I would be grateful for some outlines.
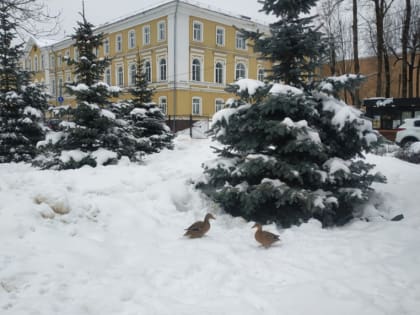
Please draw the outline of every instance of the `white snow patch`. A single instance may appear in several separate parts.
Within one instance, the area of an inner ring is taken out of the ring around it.
[[[266,85],[262,82],[258,80],[250,79],[241,79],[237,81],[234,84],[239,86],[238,92],[248,92],[248,93],[250,96],[255,95],[256,92],[258,88],[263,87]]]
[[[299,95],[303,94],[303,91],[295,87],[289,85],[277,83],[274,83],[269,92],[269,93],[274,95],[285,94]]]

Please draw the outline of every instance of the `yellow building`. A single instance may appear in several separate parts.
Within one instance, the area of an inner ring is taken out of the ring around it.
[[[147,74],[150,82],[150,87],[155,88],[154,100],[162,109],[164,113],[172,118],[182,119],[192,115],[198,117],[213,115],[232,95],[224,91],[225,86],[239,78],[264,79],[264,69],[268,69],[268,64],[258,58],[247,40],[236,29],[258,30],[268,32],[268,26],[259,24],[244,16],[236,16],[202,7],[185,1],[172,1],[122,19],[104,24],[96,28],[95,32],[105,34],[103,45],[96,54],[100,57],[107,56],[112,57],[112,64],[105,71],[103,80],[110,85],[120,86],[123,90],[133,85],[136,67],[136,57],[139,50],[144,63],[144,70]],[[70,38],[53,44],[47,44],[31,39],[26,45],[24,61],[26,68],[35,72],[34,80],[45,83],[52,97],[51,104],[74,104],[74,99],[65,93],[64,84],[74,80],[72,69],[65,62],[65,56],[78,59],[78,53]],[[121,94],[120,98],[129,97]]]

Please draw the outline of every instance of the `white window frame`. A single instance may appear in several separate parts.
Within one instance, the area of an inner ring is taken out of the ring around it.
[[[265,78],[265,72],[263,67],[258,67],[257,70],[257,80],[261,81],[263,82]],[[262,71],[262,75],[261,73]]]
[[[214,82],[217,84],[225,84],[226,80],[226,61],[224,60],[216,59],[214,63]],[[217,79],[217,64],[219,64],[219,62],[222,66],[222,72],[221,76],[222,82],[218,82]]]
[[[162,20],[164,21],[159,21],[157,24],[157,41],[161,42],[166,40],[166,21]]]
[[[68,49],[65,51],[66,63],[69,58],[70,60],[70,50]]]
[[[134,29],[133,29],[128,32],[128,49],[132,49],[136,47],[136,33]]]
[[[58,96],[63,96],[63,90],[64,84],[63,84],[64,82],[63,77],[60,76],[58,79]]]
[[[110,54],[110,39],[108,38],[107,37],[104,41],[104,45],[103,43],[104,49],[104,55],[106,55],[106,56]]]
[[[193,29],[192,28],[193,36],[193,41],[202,42],[203,42],[203,23],[199,21],[193,21],[192,25]]]
[[[54,96],[56,96],[56,81],[57,80],[53,79],[51,81],[51,94]]]
[[[160,96],[159,99],[159,105],[158,105],[160,109],[164,115],[167,115],[168,108],[167,97],[165,96]]]
[[[168,80],[167,75],[168,77],[168,66],[167,57],[165,56],[159,56],[158,59],[158,70],[158,81],[166,81]],[[165,62],[165,78],[162,77],[161,61],[164,60]]]
[[[144,70],[146,77],[146,78],[148,82],[152,82],[152,63],[150,59],[145,59],[144,61],[143,68],[144,66]],[[147,73],[147,70],[146,63],[150,64],[149,65],[149,73]]]
[[[109,67],[105,69],[104,74],[105,83],[106,83],[110,86],[112,81],[111,80],[111,71],[110,67]]]
[[[215,101],[215,112],[219,111],[219,110],[223,109],[223,106],[225,103],[224,99],[216,98]],[[219,108],[217,107],[222,106]]]
[[[191,110],[192,115],[199,116],[203,115],[202,114],[202,98],[200,97],[192,97],[192,112]],[[196,107],[198,104],[198,112]]]
[[[118,52],[122,52],[123,42],[123,38],[122,34],[118,34],[116,35],[115,46],[115,50],[118,54]]]
[[[225,29],[224,27],[216,26],[216,45],[220,47],[226,46],[225,45]],[[220,35],[219,37],[218,31],[222,31],[221,38],[221,42],[219,41]]]
[[[57,56],[57,66],[62,66],[62,55],[60,52]]]
[[[130,86],[134,86],[136,82],[136,74],[137,70],[136,63],[131,63],[128,65],[129,79],[129,84]],[[133,74],[133,68],[134,70],[134,77]]]
[[[39,68],[38,70],[38,56],[36,55],[35,54],[33,63],[34,65],[34,71],[37,72],[38,72]]]
[[[143,45],[150,45],[151,41],[151,29],[150,25],[146,25],[144,26],[143,27]]]
[[[120,87],[123,87],[124,85],[124,65],[122,64],[118,64],[116,67],[115,71],[116,81],[116,85]],[[120,69],[122,69],[122,79],[120,82]]]
[[[236,49],[245,50],[247,49],[246,38],[238,31],[236,31],[235,38],[235,45]]]
[[[191,66],[191,81],[200,82],[202,82],[202,72],[203,68],[202,63],[202,58],[197,57],[193,57],[192,59]],[[199,68],[197,73],[197,71],[195,62],[197,61],[199,63],[198,66]],[[198,74],[198,79],[197,77]]]
[[[41,70],[45,70],[45,55],[43,54],[41,54]]]
[[[239,80],[241,78],[247,78],[247,66],[244,62],[240,61],[239,61],[235,63],[235,81]],[[243,65],[244,67],[244,76],[238,76],[238,67],[239,65]]]
[[[77,47],[74,47],[73,52],[74,57],[73,55],[74,62],[75,61],[77,62],[79,59],[79,52]]]

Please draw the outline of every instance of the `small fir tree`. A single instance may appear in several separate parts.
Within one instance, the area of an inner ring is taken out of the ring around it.
[[[133,88],[128,89],[133,98],[125,102],[112,105],[113,111],[118,117],[122,118],[123,123],[119,131],[120,136],[125,143],[124,150],[124,154],[129,157],[131,161],[139,161],[144,154],[156,153],[165,148],[173,149],[173,135],[165,122],[165,118],[161,110],[152,101],[154,90],[149,88],[147,76],[143,69],[143,63],[138,53],[137,55],[135,80]]]
[[[373,166],[363,162],[363,153],[377,138],[370,122],[362,118],[362,113],[337,99],[338,89],[360,81],[357,77],[331,78],[322,82],[315,82],[313,72],[323,50],[321,34],[313,30],[310,24],[311,18],[300,18],[301,14],[308,13],[316,1],[269,0],[264,2],[264,11],[275,14],[281,20],[271,25],[272,37],[263,37],[259,33],[249,34],[256,42],[254,47],[273,63],[272,79],[284,81],[266,87],[270,91],[264,98],[259,94],[255,105],[247,104],[243,101],[235,104],[245,104],[234,108],[228,108],[217,112],[213,118],[212,130],[214,138],[224,146],[217,150],[219,157],[204,165],[205,179],[197,185],[226,211],[232,214],[264,223],[275,222],[285,227],[305,221],[311,218],[317,218],[326,226],[339,225],[347,222],[353,217],[357,205],[367,200],[371,191],[370,185],[374,181],[384,181],[383,175],[370,173]],[[253,91],[260,91],[251,86],[237,89],[239,95],[253,98]]]
[[[67,59],[68,64],[74,66],[74,71],[77,81],[67,86],[69,93],[75,95],[77,106],[69,110],[69,114],[72,119],[72,123],[62,123],[60,131],[49,137],[47,142],[42,144],[41,153],[35,164],[42,167],[59,169],[78,168],[86,164],[93,166],[100,164],[106,165],[114,163],[121,157],[120,150],[123,144],[115,131],[118,127],[113,113],[105,108],[109,105],[109,98],[117,91],[101,81],[105,69],[110,63],[109,58],[98,58],[96,54],[103,41],[104,33],[94,34],[93,25],[87,21],[84,10],[81,14],[82,20],[78,22],[78,26],[75,30],[75,34],[72,36],[79,53],[78,59]]]
[[[22,45],[14,45],[12,44],[16,36],[17,23],[11,19],[8,11],[11,7],[3,4],[0,13],[0,163],[11,162],[29,162],[36,154],[36,143],[45,137],[44,117],[43,112],[47,107],[47,98],[40,85],[29,84],[30,73],[19,68],[19,58],[22,54]]]

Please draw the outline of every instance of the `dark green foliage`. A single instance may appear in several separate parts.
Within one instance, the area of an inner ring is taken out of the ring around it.
[[[283,19],[271,26],[273,38],[254,37],[257,49],[274,62],[273,71],[274,78],[293,85],[276,84],[259,89],[264,92],[271,87],[270,93],[257,95],[255,104],[244,104],[254,98],[254,94],[248,95],[243,93],[246,89],[236,90],[242,98],[234,107],[227,108],[214,114],[212,130],[215,139],[223,146],[216,150],[219,158],[204,165],[206,179],[196,185],[228,213],[263,223],[275,222],[285,227],[315,218],[321,221],[324,227],[344,224],[353,218],[355,207],[369,198],[372,181],[384,182],[385,178],[380,174],[372,174],[373,165],[363,162],[363,154],[377,139],[370,122],[364,119],[361,112],[338,100],[339,90],[357,84],[360,78],[352,77],[336,79],[330,78],[324,82],[317,83],[309,80],[322,51],[321,35],[307,26],[311,19],[299,19],[299,13],[307,13],[315,1],[265,1],[265,9],[275,13]]]
[[[143,69],[143,63],[138,53],[137,58],[137,67],[134,87],[129,90],[133,98],[120,104],[114,104],[111,108],[113,112],[117,114],[117,117],[121,119],[122,123],[119,130],[121,137],[125,139],[125,147],[126,155],[133,161],[139,161],[144,154],[156,153],[165,148],[173,148],[172,140],[173,136],[165,122],[165,118],[163,114],[156,104],[152,103],[153,89],[149,88],[147,79]]]
[[[107,157],[102,160],[104,165],[115,163],[121,156],[119,152],[123,146],[123,142],[115,131],[118,127],[114,114],[106,109],[113,91],[108,85],[100,81],[103,75],[104,70],[109,64],[109,58],[99,59],[94,53],[102,43],[103,34],[94,34],[93,25],[88,22],[82,13],[82,22],[78,22],[76,33],[72,38],[76,41],[74,45],[78,48],[79,56],[77,60],[67,59],[69,64],[74,66],[78,81],[73,84],[67,86],[70,93],[76,95],[77,106],[69,109],[66,114],[73,120],[69,123],[60,124],[57,133],[42,144],[39,156],[34,164],[44,168],[66,169],[80,167],[84,165],[96,166],[99,152],[106,152]],[[65,158],[69,154],[78,158]]]
[[[313,28],[313,21],[314,17],[302,17],[301,14],[308,14],[317,1],[315,0],[302,0],[298,1],[286,0],[266,0],[264,4],[262,11],[280,18],[278,21],[270,25],[270,35],[268,36],[258,32],[251,32],[243,30],[244,35],[255,41],[254,50],[262,54],[264,58],[271,61],[273,65],[271,70],[268,71],[270,79],[299,87],[306,87],[309,81],[313,80],[315,69],[320,63],[326,48],[322,35],[318,30]]]
[[[11,162],[27,162],[34,158],[36,151],[36,143],[44,138],[43,111],[47,108],[47,99],[42,87],[38,85],[29,84],[30,74],[19,68],[19,58],[22,54],[22,45],[13,45],[13,42],[16,37],[16,22],[10,18],[10,6],[3,6],[0,15],[0,163]]]

